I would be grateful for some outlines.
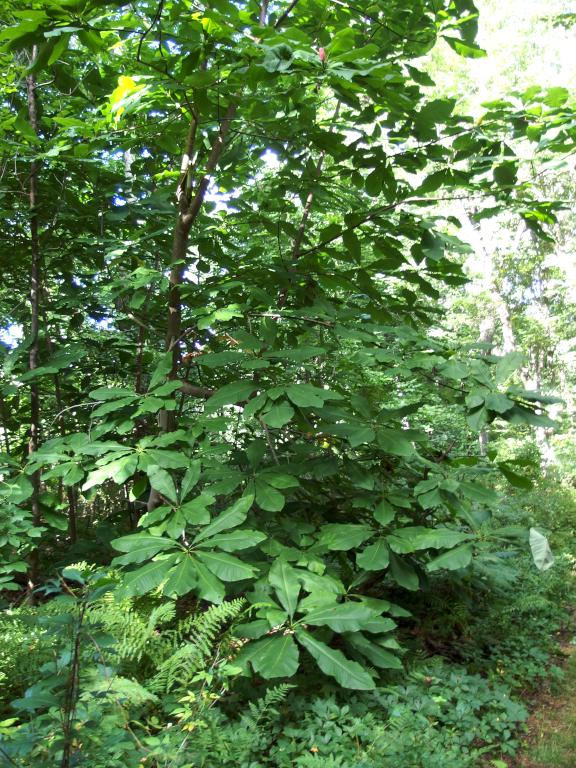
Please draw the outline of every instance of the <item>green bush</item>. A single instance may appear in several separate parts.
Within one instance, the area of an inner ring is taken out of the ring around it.
[[[38,669],[47,659],[50,655],[51,643],[42,629],[31,625],[26,620],[26,610],[0,612],[0,711],[5,711],[9,709],[9,703],[12,699],[21,694],[30,682],[37,675]]]

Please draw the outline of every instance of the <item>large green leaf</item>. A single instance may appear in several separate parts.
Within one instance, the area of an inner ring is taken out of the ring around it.
[[[341,395],[332,391],[319,388],[309,384],[301,383],[289,385],[286,389],[286,392],[289,398],[296,406],[303,407],[322,407],[326,400],[336,399],[340,399]]]
[[[473,43],[464,41],[461,39],[447,35],[443,35],[444,39],[457,54],[466,58],[482,58],[487,56],[486,52]]]
[[[198,559],[195,556],[192,560],[196,571],[197,583],[195,588],[199,596],[206,601],[214,603],[219,603],[223,602],[225,595],[225,587],[222,581],[218,578]]]
[[[301,643],[315,660],[322,671],[326,674],[333,677],[345,688],[360,690],[372,690],[376,687],[373,678],[360,664],[347,658],[341,651],[331,648],[301,628],[297,628],[296,633],[297,640]]]
[[[262,420],[269,426],[273,428],[281,428],[291,421],[295,413],[293,408],[287,403],[279,403],[281,404],[274,405],[262,416]]]
[[[178,555],[174,554],[149,563],[141,568],[125,575],[121,584],[116,591],[117,596],[122,599],[128,597],[140,596],[148,593],[160,585],[168,577],[172,567],[178,559]]]
[[[233,627],[232,632],[235,637],[246,639],[259,639],[270,631],[270,623],[265,619],[258,619],[253,621],[241,624],[238,624]]]
[[[88,477],[82,487],[83,491],[88,490],[92,487],[103,484],[105,480],[111,479],[118,484],[122,484],[137,471],[138,457],[135,453],[128,453],[105,463],[89,473]]]
[[[396,509],[390,504],[383,499],[376,507],[373,513],[374,519],[383,526],[387,526],[396,516]]]
[[[297,571],[284,560],[279,559],[275,561],[270,570],[268,578],[270,583],[275,589],[277,595],[280,602],[291,618],[293,618],[298,602],[301,586]]]
[[[203,551],[197,550],[196,557],[207,566],[210,571],[223,581],[238,581],[251,578],[255,575],[256,571],[254,567],[247,564],[232,555],[221,552],[215,552]]]
[[[513,351],[499,358],[495,368],[495,378],[497,383],[502,384],[506,382],[514,372],[526,363],[526,357],[524,353],[519,351]]]
[[[237,659],[235,663],[242,663],[248,661],[256,672],[266,679],[271,679],[281,677],[291,677],[296,673],[299,663],[299,650],[291,634],[284,634],[269,637],[250,643]]]
[[[210,397],[205,406],[205,412],[210,413],[224,406],[239,403],[248,399],[254,391],[255,387],[253,382],[241,381],[235,381],[227,384],[220,388],[215,394]]]
[[[127,554],[116,558],[115,562],[126,564],[144,562],[160,552],[170,550],[178,547],[178,543],[173,540],[151,535],[144,533],[137,533],[116,539],[111,542],[112,546],[119,551]]]
[[[337,424],[331,425],[323,424],[322,429],[324,433],[346,438],[351,447],[355,448],[362,444],[374,442],[375,437],[375,432],[373,428],[369,426],[360,424]]]
[[[358,651],[363,655],[375,666],[382,669],[395,669],[399,670],[403,668],[401,660],[392,653],[374,642],[368,639],[360,632],[345,633],[344,638],[354,650]]]
[[[534,484],[532,480],[525,475],[520,474],[515,471],[506,463],[499,463],[498,468],[501,473],[512,486],[524,490],[528,490],[532,489]]]
[[[263,355],[265,358],[276,359],[286,359],[297,362],[303,362],[312,358],[321,356],[326,352],[326,348],[318,347],[303,346],[295,348],[286,348],[279,350],[274,350],[267,352]]]
[[[360,524],[329,524],[322,526],[318,540],[319,544],[326,547],[330,550],[335,550],[346,551],[358,547],[372,535],[373,531],[369,526]]]
[[[485,407],[490,410],[499,414],[504,414],[515,407],[515,403],[503,394],[495,392],[487,395],[485,399]]]
[[[244,359],[244,355],[236,351],[223,351],[223,352],[203,354],[197,357],[195,361],[198,364],[210,368],[216,368],[240,362]]]
[[[382,570],[388,567],[390,556],[388,545],[385,538],[378,538],[376,542],[369,546],[362,552],[357,555],[356,561],[359,567],[367,571]]]
[[[199,496],[184,503],[179,507],[187,523],[194,525],[207,525],[210,521],[210,514],[207,507],[214,503],[214,496],[207,493],[201,493]]]
[[[388,633],[396,628],[396,622],[391,618],[375,615],[367,620],[363,623],[363,630],[373,634],[377,634]]]
[[[269,73],[284,72],[290,69],[294,61],[293,52],[289,45],[283,43],[270,46],[265,49],[265,53],[262,61],[262,65]]]
[[[157,364],[152,373],[152,374],[149,386],[149,390],[154,389],[166,376],[172,368],[173,361],[172,352],[166,352],[160,356]]]
[[[185,500],[191,490],[195,487],[199,480],[201,475],[201,462],[196,460],[191,462],[185,473],[181,483],[181,500]]]
[[[456,545],[475,538],[470,534],[445,528],[427,528],[420,526],[412,526],[394,530],[387,538],[388,544],[393,551],[399,554],[406,554],[429,548],[435,549],[450,548]]]
[[[163,588],[163,594],[170,596],[174,595],[179,596],[187,594],[193,590],[197,584],[197,570],[191,557],[186,555],[181,558],[180,563],[173,568]]]
[[[416,592],[419,588],[419,580],[418,575],[413,566],[404,559],[398,557],[392,553],[390,555],[390,574],[395,582],[406,589]]]
[[[156,465],[152,465],[147,468],[147,472],[152,488],[157,491],[169,501],[175,504],[178,502],[178,496],[174,482],[170,474],[165,470]]]
[[[247,494],[241,497],[228,508],[222,512],[208,525],[198,533],[193,542],[198,543],[219,533],[224,530],[228,530],[242,524],[246,519],[248,513],[254,501],[254,496],[251,494]]]
[[[462,481],[460,484],[460,488],[464,495],[471,500],[490,505],[496,503],[500,498],[498,493],[491,489],[478,483]]]
[[[91,414],[92,418],[100,418],[110,413],[120,412],[127,406],[133,405],[134,397],[121,400],[108,401],[93,410]]]
[[[259,531],[247,529],[239,529],[226,533],[218,534],[204,541],[203,545],[210,548],[216,547],[227,552],[234,552],[253,547],[265,540],[267,538],[265,534]]]
[[[376,436],[379,445],[382,450],[393,455],[403,457],[409,457],[413,455],[415,450],[412,444],[412,440],[406,435],[402,429],[395,430],[387,429],[379,429]]]
[[[277,512],[281,511],[285,505],[285,498],[283,494],[273,486],[260,477],[256,479],[255,487],[256,501],[259,506],[266,511]]]
[[[336,632],[354,632],[363,629],[365,623],[375,617],[375,612],[368,607],[359,603],[345,602],[346,603],[333,604],[320,608],[309,613],[302,619],[303,623],[315,626],[328,626]]]
[[[32,483],[23,473],[14,478],[0,479],[0,492],[4,499],[14,504],[19,504],[31,497],[34,491]]]
[[[137,399],[138,395],[135,394],[133,390],[120,387],[100,387],[100,388],[93,390],[89,393],[89,397],[94,400],[100,400],[104,401],[109,400],[115,400],[127,398]]]
[[[467,567],[471,563],[473,555],[473,549],[471,544],[463,544],[440,555],[432,559],[427,565],[427,571],[435,571],[441,569],[452,570],[456,570]]]

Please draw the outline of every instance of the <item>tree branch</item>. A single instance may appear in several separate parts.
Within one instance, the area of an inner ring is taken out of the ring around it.
[[[265,26],[266,24],[268,9],[269,4],[269,0],[262,0],[261,10],[260,8],[259,22],[260,26]]]
[[[314,183],[307,196],[304,207],[299,227],[293,243],[292,254],[292,263],[297,262],[301,254],[301,247],[314,200],[316,184]],[[318,182],[321,174],[326,154],[325,150],[322,150],[314,172],[314,181]],[[285,287],[281,293],[278,303],[278,308],[281,309],[285,306],[288,296],[288,287]],[[332,120],[332,130],[333,128],[333,123],[338,117],[342,101],[338,100]]]
[[[189,230],[196,219],[200,210],[213,172],[217,165],[224,147],[227,136],[230,130],[231,123],[237,110],[237,103],[231,102],[228,107],[224,116],[220,124],[220,128],[216,137],[206,164],[204,175],[199,184],[196,193],[183,217],[183,223],[185,230]]]
[[[279,28],[286,20],[292,11],[296,6],[300,0],[292,0],[292,1],[284,13],[279,17],[274,25],[275,29]]]
[[[209,399],[216,391],[215,389],[194,385],[186,381],[181,381],[179,390],[182,394],[192,396],[198,398]]]
[[[38,208],[39,204],[38,183],[40,169],[38,160],[34,157],[30,163],[29,190],[30,218],[29,217],[31,263],[29,296],[31,317],[28,370],[32,372],[38,367],[39,349],[40,307],[41,279],[42,279]],[[30,427],[28,447],[28,455],[33,456],[40,446],[40,390],[38,381],[31,380],[30,389]],[[35,74],[28,74],[26,78],[26,84],[29,125],[35,136],[39,136],[39,119]],[[40,526],[42,513],[39,499],[41,488],[41,469],[36,469],[31,477],[33,490],[31,501],[33,526]],[[29,584],[33,585],[37,579],[39,566],[38,550],[34,549],[30,555],[30,569]],[[34,45],[31,57],[33,63],[37,60],[38,48]]]

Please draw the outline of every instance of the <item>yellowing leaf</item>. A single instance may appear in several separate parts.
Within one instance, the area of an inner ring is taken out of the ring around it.
[[[118,123],[122,114],[126,111],[127,106],[135,104],[140,98],[147,87],[143,84],[139,84],[133,77],[121,75],[118,79],[118,86],[112,93],[110,97],[110,112],[114,115],[114,122]]]

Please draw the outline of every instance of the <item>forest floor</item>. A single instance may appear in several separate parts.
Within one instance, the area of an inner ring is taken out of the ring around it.
[[[563,678],[551,686],[544,686],[536,695],[532,703],[532,713],[527,724],[528,730],[523,747],[517,755],[505,763],[509,768],[576,768],[576,697],[574,693],[576,686],[576,640],[574,636],[576,615],[573,610],[571,626],[562,639],[560,650],[565,660]]]

